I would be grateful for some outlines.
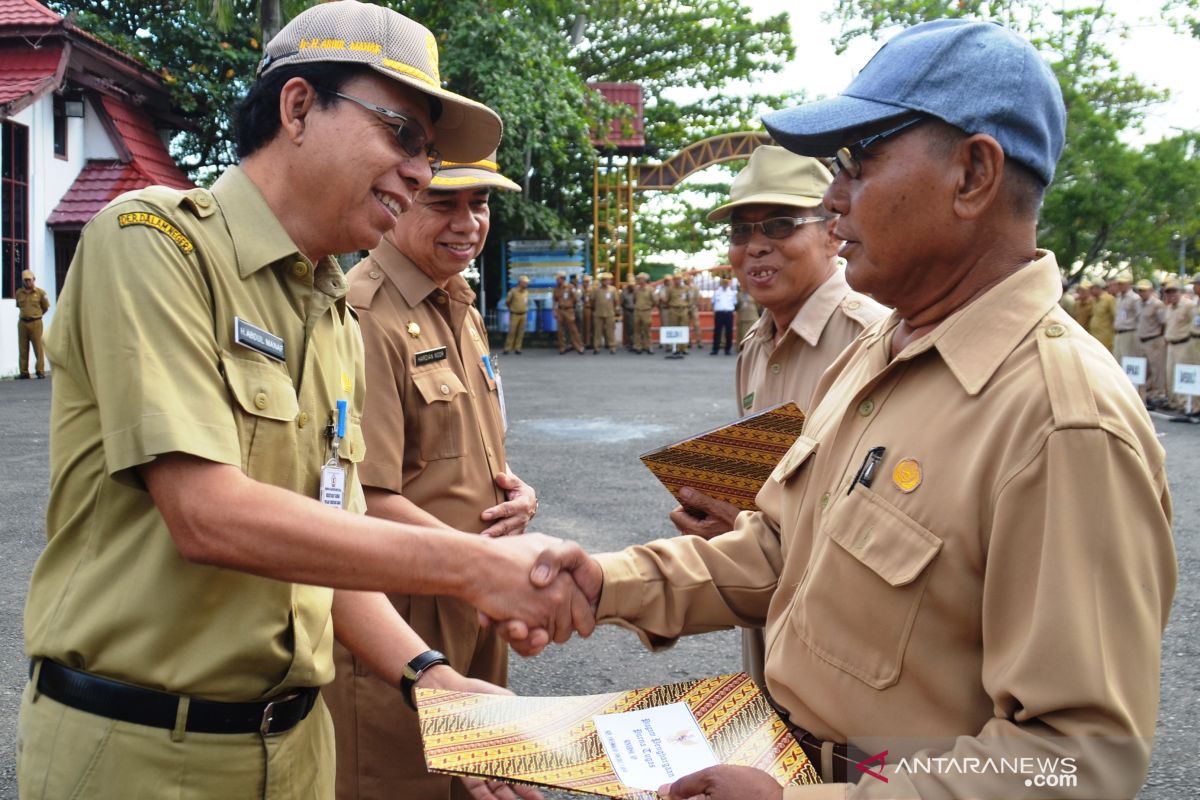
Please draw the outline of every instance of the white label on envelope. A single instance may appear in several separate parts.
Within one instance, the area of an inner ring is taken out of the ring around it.
[[[594,716],[593,721],[605,751],[619,779],[628,787],[649,791],[653,791],[684,776],[719,763],[691,710],[685,703],[675,703],[644,710]]]

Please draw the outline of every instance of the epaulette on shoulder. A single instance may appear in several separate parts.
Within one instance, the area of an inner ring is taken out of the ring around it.
[[[349,287],[347,294],[347,299],[352,308],[359,309],[366,309],[370,307],[376,294],[383,283],[383,273],[376,265],[363,261],[350,270],[347,276]]]
[[[166,236],[186,255],[191,254],[195,248],[191,240],[182,228],[188,227],[185,216],[200,219],[212,216],[217,210],[216,202],[208,190],[197,188],[185,191],[163,186],[151,186],[121,195],[111,205],[118,226],[123,229],[137,226],[151,228]]]
[[[1036,330],[1038,350],[1056,428],[1087,428],[1100,426],[1100,417],[1088,373],[1084,365],[1080,344],[1074,337],[1088,335],[1075,325],[1069,325],[1067,320],[1058,317],[1066,314],[1056,307],[1039,322]]]
[[[840,306],[843,313],[848,317],[864,327],[868,327],[880,317],[874,311],[878,306],[872,303],[865,297],[855,292],[849,292],[843,299]]]

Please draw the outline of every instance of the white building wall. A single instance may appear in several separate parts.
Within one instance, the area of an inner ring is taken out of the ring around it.
[[[37,285],[46,291],[52,303],[44,324],[48,327],[52,322],[58,288],[55,284],[54,241],[53,233],[46,225],[46,220],[81,171],[88,156],[89,152],[108,148],[116,156],[106,134],[96,119],[96,112],[88,105],[84,119],[68,119],[68,146],[66,159],[56,157],[53,150],[53,97],[47,95],[9,119],[29,128],[29,266],[37,277]],[[17,309],[14,300],[6,299],[0,302],[0,376],[14,376],[18,371]],[[97,135],[102,144],[96,145],[85,141]],[[90,120],[95,129],[95,135],[88,129]]]

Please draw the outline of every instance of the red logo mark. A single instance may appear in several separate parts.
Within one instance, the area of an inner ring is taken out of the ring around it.
[[[873,771],[868,765],[878,762],[880,770],[886,766],[886,757],[888,754],[888,749],[861,761],[855,765],[857,769],[863,773],[886,783],[890,780],[880,772]]]

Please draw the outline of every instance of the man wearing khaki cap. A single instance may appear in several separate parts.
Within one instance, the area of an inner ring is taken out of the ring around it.
[[[1181,289],[1179,279],[1175,276],[1169,275],[1163,279],[1162,287],[1163,299],[1166,311],[1164,326],[1164,336],[1167,346],[1167,362],[1164,377],[1168,387],[1169,409],[1176,411],[1186,410],[1187,402],[1186,396],[1175,392],[1174,378],[1176,364],[1197,363],[1188,361],[1191,338],[1190,333],[1196,306],[1194,299],[1185,296]],[[1193,399],[1193,409],[1197,408]]]
[[[1091,290],[1092,285],[1091,281],[1085,278],[1080,281],[1074,288],[1075,302],[1070,314],[1084,329],[1088,331],[1090,323],[1094,301]]]
[[[578,296],[578,291],[573,284],[568,283],[566,273],[561,271],[556,274],[556,284],[552,293],[557,330],[557,335],[559,354],[563,354],[570,347],[580,354],[584,354],[584,349],[580,339],[575,313]]]
[[[476,297],[461,274],[484,248],[490,224],[489,196],[493,190],[520,191],[519,186],[501,175],[495,153],[471,163],[447,162],[373,251],[348,273],[348,301],[358,313],[366,356],[367,396],[362,428],[367,456],[357,465],[369,516],[496,537],[523,533],[537,506],[536,493],[509,469],[505,451],[505,411],[499,367],[489,350],[484,321],[474,304]],[[324,691],[337,732],[338,800],[379,800],[396,797],[430,800],[451,796],[452,777],[427,773],[417,716],[391,684],[341,646],[335,645],[336,679]],[[462,675],[501,685],[507,680],[507,645],[479,622],[474,607],[454,597],[420,596],[390,592],[389,599],[422,639]],[[469,796],[455,779],[454,794]]]
[[[618,292],[613,284],[614,276],[609,272],[603,272],[599,274],[600,285],[592,289],[589,300],[593,322],[593,353],[598,355],[602,346],[608,348],[611,355],[617,352],[617,343],[615,339],[615,324],[617,311],[620,301]]]
[[[362,340],[334,254],[375,247],[429,182],[438,157],[471,162],[494,150],[502,129],[494,112],[440,88],[434,37],[420,24],[380,6],[347,1],[316,5],[295,18],[267,45],[259,73],[235,115],[240,166],[227,170],[210,190],[152,187],[123,195],[98,214],[83,232],[46,344],[56,377],[51,416],[47,544],[33,571],[24,615],[25,648],[32,660],[18,723],[17,776],[21,798],[111,800],[150,797],[332,799],[334,792],[334,731],[318,689],[333,679],[333,634],[381,679],[407,693],[416,685],[495,690],[460,675],[435,656],[389,604],[383,591],[459,596],[495,617],[518,619],[542,643],[570,622],[574,590],[564,581],[548,593],[535,593],[527,576],[545,550],[564,546],[532,535],[495,539],[368,518],[358,471],[365,452],[361,422],[365,395]]]
[[[636,275],[633,300],[634,310],[633,346],[635,354],[651,354],[651,328],[653,311],[657,303],[656,290],[649,282],[649,274],[645,272],[640,272]]]
[[[1140,301],[1136,322],[1135,333],[1137,341],[1138,354],[1147,360],[1146,382],[1138,390],[1148,408],[1157,408],[1167,403],[1166,361],[1167,357],[1164,330],[1167,312],[1166,307],[1155,291],[1153,283],[1147,279],[1141,279],[1133,286]]]
[[[729,221],[723,231],[729,247],[728,257],[739,282],[766,311],[742,340],[737,361],[735,395],[738,413],[743,417],[785,402],[794,402],[808,414],[817,384],[827,368],[866,327],[887,315],[887,309],[868,297],[850,289],[836,259],[841,240],[833,233],[833,216],[822,207],[822,198],[833,179],[828,169],[815,158],[796,155],[778,146],[761,146],[754,151],[747,166],[735,177],[728,201],[708,214],[709,222]],[[680,532],[707,538],[733,529],[740,509],[694,490],[683,489],[689,505],[672,510],[670,518]],[[743,630],[743,666],[763,686],[764,637],[761,628]],[[688,510],[703,512],[702,518]]]
[[[522,353],[524,335],[526,329],[529,299],[528,294],[529,277],[521,274],[518,278],[518,284],[509,290],[505,300],[505,305],[510,314],[509,330],[507,334],[504,349],[505,354],[512,352],[518,354]]]
[[[42,318],[49,308],[49,302],[46,291],[35,285],[35,277],[32,271],[25,269],[22,273],[22,286],[15,291],[14,297],[18,310],[19,379],[30,379],[28,365],[29,349],[32,345],[35,356],[35,372],[38,379],[44,379],[45,359],[42,339],[43,327]]]
[[[1092,311],[1088,326],[1089,333],[1104,345],[1109,352],[1113,352],[1115,335],[1116,302],[1114,296],[1108,291],[1109,283],[1104,277],[1094,278],[1091,290],[1093,300]]]

